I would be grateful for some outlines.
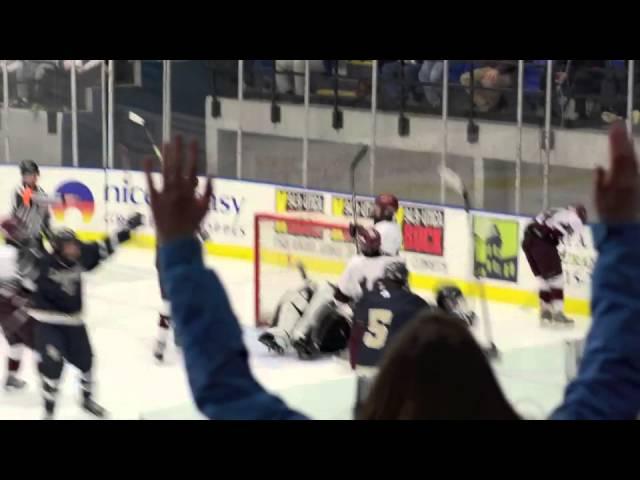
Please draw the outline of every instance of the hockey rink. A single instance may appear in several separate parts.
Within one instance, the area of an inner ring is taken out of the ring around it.
[[[122,249],[96,271],[86,275],[86,321],[95,351],[96,400],[108,410],[110,419],[201,419],[192,402],[180,354],[170,341],[164,364],[158,365],[151,354],[157,331],[159,297],[153,251],[131,247]],[[207,263],[221,276],[239,319],[245,327],[245,337],[254,374],[266,388],[281,395],[290,405],[317,419],[349,419],[355,395],[355,378],[345,362],[335,357],[303,362],[293,356],[281,357],[269,353],[258,342],[253,316],[253,266],[251,262],[207,256]],[[560,402],[566,382],[563,342],[567,339],[582,338],[588,326],[588,318],[577,318],[577,327],[568,331],[540,329],[536,311],[503,304],[489,305],[495,341],[502,355],[495,368],[507,395],[525,418],[542,419]],[[25,390],[16,392],[0,391],[0,419],[39,419],[43,415],[35,361],[30,351],[25,353],[20,375],[29,383]],[[79,407],[78,372],[68,364],[64,371],[58,401],[56,419],[91,419]],[[280,279],[270,284],[269,297],[275,302],[287,287],[295,287]],[[1,341],[0,350],[2,377],[5,373],[6,343]],[[482,343],[484,335],[481,320],[476,328],[477,337]],[[470,304],[481,317],[481,308],[470,299]]]

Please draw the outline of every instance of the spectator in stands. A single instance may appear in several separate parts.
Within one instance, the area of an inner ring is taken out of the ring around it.
[[[161,273],[166,281],[176,329],[181,339],[189,382],[198,408],[211,419],[305,419],[303,415],[288,408],[280,398],[269,393],[258,384],[251,373],[241,331],[221,282],[214,272],[205,268],[200,244],[195,238],[195,233],[208,210],[212,191],[210,181],[204,196],[195,195],[194,180],[197,162],[197,144],[192,145],[188,167],[183,168],[181,140],[177,139],[173,146],[164,146],[163,189],[158,192],[151,177],[151,160],[145,162],[151,204],[160,245],[159,256]],[[592,325],[586,340],[584,355],[576,377],[567,388],[565,400],[552,415],[551,419],[635,419],[640,411],[640,291],[640,283],[635,280],[640,270],[640,179],[633,145],[623,124],[617,123],[611,128],[609,170],[598,169],[595,184],[595,203],[602,223],[592,228],[599,254],[593,274]],[[412,370],[399,372],[420,376],[400,384],[401,390],[387,390],[385,381],[404,360],[395,357],[406,354],[400,346],[393,348],[390,358],[385,359],[370,401],[388,402],[390,397],[405,399],[401,408],[387,407],[390,418],[516,418],[498,388],[486,360],[468,330],[448,317],[436,317],[431,325],[414,326],[412,330],[424,336],[413,344],[419,351],[413,357],[417,363]],[[460,400],[465,394],[479,400],[480,408]],[[433,392],[422,386],[422,382],[445,391]],[[449,369],[461,378],[446,379]],[[364,411],[385,411],[385,404]],[[442,410],[446,400],[452,405],[449,413]],[[439,368],[433,368],[427,359],[437,359]],[[458,389],[452,389],[454,382],[458,382]],[[469,392],[470,386],[479,391]]]
[[[14,64],[16,75],[16,84],[17,98],[13,106],[22,107],[26,107],[36,105],[43,103],[43,98],[45,94],[42,82],[47,72],[54,71],[58,66],[58,60],[20,60],[18,64]]]
[[[514,85],[514,79],[517,68],[517,60],[480,60],[477,68],[473,69],[473,77],[474,87],[481,87],[474,89],[473,101],[476,109],[480,112],[487,112],[496,110],[504,98],[504,92],[495,89],[505,89]],[[466,87],[470,87],[471,83],[471,72],[466,72],[460,78],[460,83]]]
[[[606,60],[558,60],[553,62],[554,79],[558,95],[557,99],[564,118],[571,120],[587,120],[592,109],[588,109],[588,105],[594,106],[601,92],[606,64]],[[543,92],[546,87],[546,72],[541,79]]]
[[[212,92],[216,97],[226,97],[237,98],[238,93],[238,89],[237,85],[238,81],[238,60],[209,60],[207,65],[211,68]]]
[[[432,107],[436,108],[441,106],[442,90],[442,83],[444,62],[440,60],[424,60],[418,74],[418,79],[423,84],[424,94],[427,101]]]
[[[423,94],[418,83],[418,74],[422,64],[422,60],[379,60],[378,64],[380,71],[380,77],[383,95],[383,102],[394,106],[399,104],[403,90],[405,101],[408,97],[410,92],[416,101],[421,101]],[[404,87],[400,80],[403,79]]]
[[[300,96],[304,96],[305,74],[305,60],[276,60],[275,64],[276,70],[276,82],[277,92],[283,94],[294,94]],[[309,60],[309,68],[310,74],[313,72],[325,72],[325,61],[321,60]]]
[[[604,122],[609,124],[626,118],[627,114],[628,71],[629,67],[629,60],[609,60],[608,64],[602,84],[601,96],[603,104],[601,117]],[[636,59],[634,69],[634,93],[640,92],[640,63]],[[632,114],[633,116],[633,123],[636,124],[640,121],[640,113],[635,107]]]

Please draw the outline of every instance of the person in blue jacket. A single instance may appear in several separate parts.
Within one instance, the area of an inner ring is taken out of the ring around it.
[[[210,180],[203,196],[196,195],[193,180],[197,158],[197,144],[192,146],[187,168],[183,171],[183,151],[181,139],[177,138],[173,145],[165,145],[162,192],[156,189],[152,177],[150,159],[145,166],[159,243],[160,268],[166,282],[176,328],[183,342],[183,350],[189,382],[196,404],[202,413],[213,419],[306,419],[304,415],[291,409],[278,397],[267,392],[251,374],[239,324],[233,313],[226,293],[217,275],[204,267],[200,242],[195,239],[195,232],[206,213],[212,189]],[[567,388],[563,402],[551,415],[551,419],[636,419],[640,410],[640,284],[636,279],[640,269],[640,222],[640,184],[635,154],[623,124],[615,124],[610,131],[609,170],[597,169],[594,198],[601,223],[592,227],[599,255],[593,275],[592,326],[587,338],[584,355],[576,377]]]

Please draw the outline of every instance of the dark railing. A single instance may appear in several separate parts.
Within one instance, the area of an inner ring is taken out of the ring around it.
[[[430,104],[420,92],[428,88],[442,96],[442,78],[426,81],[418,79],[420,65],[409,68],[408,60],[380,61],[378,91],[371,92],[371,62],[355,61],[324,61],[329,67],[321,71],[310,69],[310,104],[330,104],[333,108],[333,126],[340,129],[341,107],[370,109],[370,95],[378,94],[378,109],[384,111],[394,111],[399,113],[398,134],[403,135],[409,134],[409,120],[406,113],[441,114],[441,108]],[[598,128],[627,115],[627,61],[602,61],[602,66],[576,65],[576,61],[554,61],[553,82],[563,76],[567,77],[564,81],[555,83],[552,89],[552,125],[570,128]],[[518,87],[517,76],[518,60],[490,61],[492,65],[509,67],[508,80],[491,85],[474,77],[473,71],[484,66],[484,60],[449,60],[449,116],[468,119],[470,141],[476,139],[479,119],[514,122],[516,118]],[[304,70],[276,70],[276,62],[252,61],[248,66],[255,81],[245,87],[245,99],[269,99],[276,106],[276,98],[283,103],[302,103],[303,97],[299,91],[279,92],[277,88],[277,75],[290,75],[295,85],[295,78],[304,77]],[[524,60],[523,123],[542,125],[544,121],[544,107],[546,60]],[[490,109],[479,107],[483,97],[491,99]],[[640,89],[635,88],[633,109],[637,108]],[[469,75],[469,86],[462,85],[460,80],[463,75]]]

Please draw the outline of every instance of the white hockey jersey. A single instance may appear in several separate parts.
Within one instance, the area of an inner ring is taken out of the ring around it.
[[[362,295],[362,285],[370,291],[373,287],[375,282],[383,277],[386,267],[393,263],[406,263],[402,257],[385,255],[374,257],[369,257],[358,255],[351,259],[339,280],[337,286],[341,293],[348,297],[354,302],[358,301]]]
[[[561,238],[572,235],[580,231],[583,227],[583,223],[581,219],[574,210],[567,208],[559,208],[546,210],[535,217],[535,221],[537,224],[547,228],[551,234],[557,238]]]
[[[18,262],[17,249],[7,245],[0,245],[0,282],[14,280],[18,274]]]
[[[381,238],[381,251],[384,255],[397,256],[402,245],[402,233],[400,225],[394,221],[388,221],[384,220],[375,224],[374,227],[379,233]]]

